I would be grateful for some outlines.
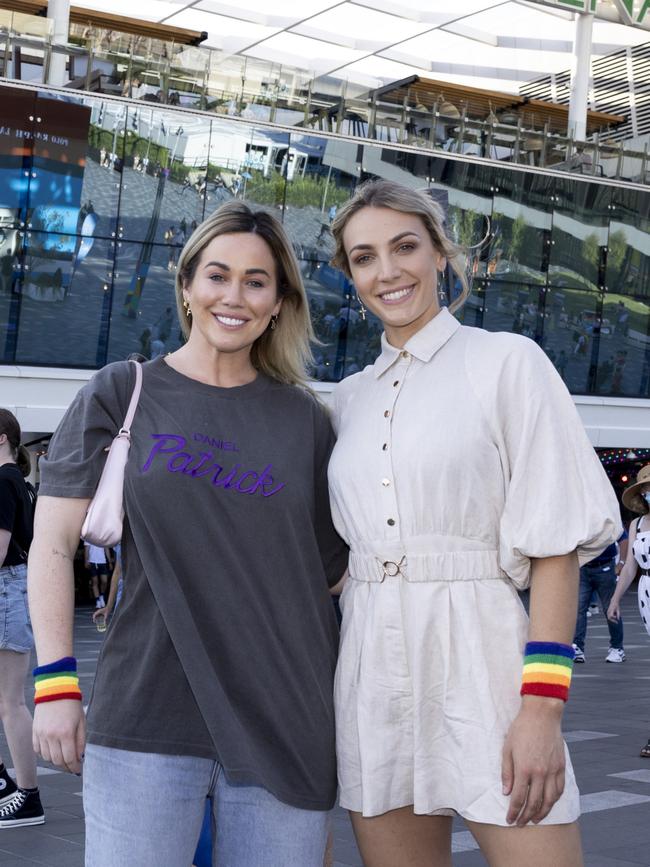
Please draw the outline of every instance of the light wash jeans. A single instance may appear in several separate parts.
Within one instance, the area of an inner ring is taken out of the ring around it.
[[[0,568],[0,650],[8,650],[20,653],[29,653],[34,643],[27,599],[27,568],[25,564]]]
[[[200,833],[207,797],[212,798],[213,867],[322,867],[329,825],[329,812],[297,809],[281,802],[262,788],[228,784],[221,765],[209,759],[128,751],[87,744],[83,772],[83,794],[86,828],[85,867],[190,867]]]

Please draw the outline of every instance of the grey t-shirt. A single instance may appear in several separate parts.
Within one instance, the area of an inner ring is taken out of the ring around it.
[[[132,428],[132,441],[124,488],[125,521],[122,545],[125,590],[102,649],[88,717],[88,742],[129,750],[200,756],[219,759],[230,782],[262,786],[285,803],[308,809],[331,808],[336,789],[332,689],[338,634],[328,587],[338,581],[346,566],[347,550],[331,524],[326,471],[334,436],[326,412],[310,394],[260,375],[250,384],[232,388],[211,387],[181,375],[159,358],[143,366],[143,389]],[[120,362],[106,366],[80,391],[61,423],[41,464],[40,496],[91,497],[105,461],[105,449],[121,426],[135,379],[132,364]]]

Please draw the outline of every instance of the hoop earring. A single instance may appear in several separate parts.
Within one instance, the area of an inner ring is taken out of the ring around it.
[[[190,307],[189,302],[185,299],[183,302],[183,306],[185,309],[186,316],[188,319],[191,318],[192,313]]]
[[[357,302],[359,306],[359,313],[361,318],[365,323],[366,319],[367,310],[365,307],[357,292],[355,292]]]
[[[270,329],[272,330],[276,330],[279,317],[276,313],[271,316],[270,323]]]

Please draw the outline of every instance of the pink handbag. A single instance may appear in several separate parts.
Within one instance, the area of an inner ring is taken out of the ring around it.
[[[105,464],[95,493],[89,505],[81,531],[81,537],[92,544],[102,547],[110,547],[119,543],[122,535],[124,514],[123,501],[124,474],[130,447],[130,430],[139,399],[142,385],[142,368],[138,362],[132,361],[136,370],[136,380],[128,409],[122,426],[109,448]]]

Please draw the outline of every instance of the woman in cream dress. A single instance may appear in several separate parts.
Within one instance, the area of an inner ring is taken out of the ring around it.
[[[349,810],[366,867],[444,867],[451,864],[451,815],[463,816],[492,867],[581,867],[578,790],[560,729],[563,704],[559,699],[519,694],[525,641],[570,643],[575,625],[579,563],[588,562],[620,534],[618,504],[561,379],[537,344],[525,337],[464,327],[438,302],[437,273],[448,261],[464,283],[462,262],[443,232],[440,210],[428,196],[385,180],[364,184],[332,223],[337,246],[334,262],[353,279],[360,301],[383,321],[382,351],[373,365],[341,382],[334,391],[334,417],[338,435],[329,470],[331,500],[337,529],[350,546],[349,576],[342,591],[343,626],[335,693],[341,805]],[[531,624],[517,595],[531,583]]]

